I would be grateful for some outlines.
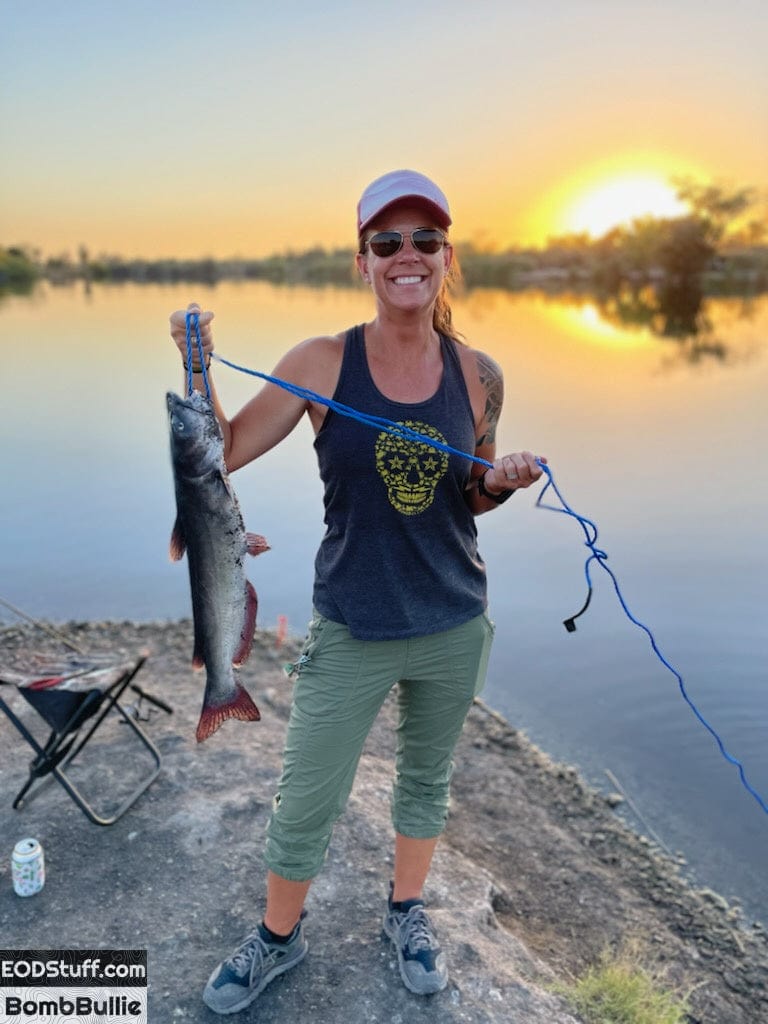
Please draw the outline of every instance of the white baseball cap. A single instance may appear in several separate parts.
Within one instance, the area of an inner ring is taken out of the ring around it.
[[[390,172],[378,178],[366,187],[357,206],[358,233],[362,232],[368,224],[387,208],[397,202],[404,200],[414,200],[428,208],[438,225],[445,229],[452,223],[447,198],[438,186],[427,177],[413,170],[403,169]]]

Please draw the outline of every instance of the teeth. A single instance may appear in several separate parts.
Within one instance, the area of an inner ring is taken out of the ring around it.
[[[420,276],[401,276],[395,278],[394,281],[397,284],[401,285],[416,284],[424,279]]]

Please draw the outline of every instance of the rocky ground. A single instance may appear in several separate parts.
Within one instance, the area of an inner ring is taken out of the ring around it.
[[[457,751],[451,817],[425,893],[451,963],[451,982],[445,992],[422,1000],[400,986],[392,951],[378,932],[392,860],[389,810],[394,704],[386,705],[368,741],[348,809],[336,828],[326,868],[310,890],[306,927],[311,953],[300,967],[274,982],[253,1007],[235,1018],[271,1022],[302,1019],[317,1024],[459,1024],[572,1024],[574,1019],[553,987],[595,962],[604,948],[635,941],[646,964],[663,970],[669,982],[691,992],[691,1024],[760,1024],[768,1021],[768,942],[763,928],[748,923],[716,893],[692,890],[680,877],[678,866],[624,826],[607,798],[587,788],[574,769],[554,763],[480,702],[472,711]],[[154,710],[144,726],[163,754],[162,774],[126,815],[107,829],[91,824],[55,782],[48,782],[17,812],[10,805],[26,774],[29,751],[0,714],[0,830],[6,855],[0,863],[0,938],[8,948],[147,948],[149,960],[149,1022],[218,1020],[200,1001],[200,991],[211,969],[258,920],[264,889],[260,851],[278,771],[292,687],[281,666],[297,654],[295,640],[277,651],[275,637],[261,632],[241,679],[262,709],[261,723],[230,722],[202,746],[194,738],[204,679],[190,671],[191,623],[186,622],[71,624],[59,628],[89,651],[150,649],[150,657],[137,682],[173,706],[173,715]],[[141,764],[131,754],[129,729],[117,721],[85,749],[76,776],[84,792],[103,801],[127,785]],[[39,895],[20,899],[11,886],[9,855],[16,840],[32,834],[42,841],[47,856],[47,882]],[[0,630],[0,666],[26,662],[33,651],[61,649],[56,639],[26,626]],[[35,717],[5,686],[0,692],[30,723]]]

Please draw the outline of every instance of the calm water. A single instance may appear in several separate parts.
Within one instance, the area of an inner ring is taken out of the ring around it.
[[[504,368],[507,394],[499,441],[505,450],[527,447],[547,456],[566,501],[599,524],[600,540],[634,615],[653,628],[664,655],[681,671],[689,692],[764,797],[768,796],[768,734],[766,592],[768,301],[721,300],[708,306],[712,344],[697,358],[690,345],[603,321],[594,305],[488,291],[471,294],[455,306],[456,322],[474,344],[492,354]],[[269,372],[286,347],[311,334],[332,331],[369,318],[369,298],[355,291],[283,289],[252,283],[204,288],[138,286],[50,289],[0,300],[0,329],[4,341],[0,513],[0,595],[35,615],[56,620],[102,618],[150,620],[190,614],[186,567],[168,562],[167,546],[174,513],[164,397],[167,387],[182,388],[178,357],[167,336],[167,315],[193,298],[217,312],[217,350],[233,361]],[[573,520],[536,509],[533,489],[478,521],[498,633],[484,697],[553,756],[576,763],[593,783],[611,790],[605,771],[612,772],[668,848],[684,852],[696,881],[741,899],[749,915],[768,920],[768,880],[764,869],[768,819],[679,695],[677,682],[656,660],[645,637],[621,612],[608,577],[596,568],[594,601],[573,635],[560,622],[580,608],[585,597],[583,536]],[[322,529],[321,495],[308,428],[302,425],[281,447],[233,477],[250,529],[266,534],[274,550],[250,565],[264,627],[286,614],[293,632],[302,634],[310,612],[312,562]],[[259,385],[252,379],[220,367],[216,376],[224,404],[233,411]]]

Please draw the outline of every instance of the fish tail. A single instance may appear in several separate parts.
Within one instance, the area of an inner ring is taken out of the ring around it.
[[[232,718],[247,721],[259,721],[261,716],[259,710],[246,690],[238,683],[232,699],[223,704],[216,705],[204,703],[201,715],[196,732],[196,741],[201,742],[210,737],[221,725],[226,720]]]

